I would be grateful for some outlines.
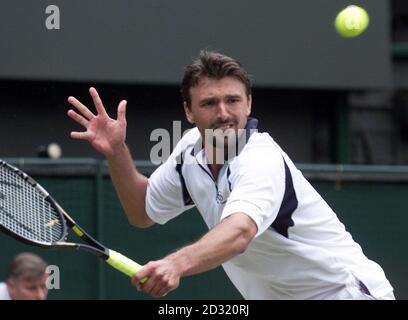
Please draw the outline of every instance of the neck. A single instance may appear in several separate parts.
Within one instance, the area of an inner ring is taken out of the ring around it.
[[[219,173],[223,165],[219,164],[208,164],[208,168],[209,168],[214,178],[217,180],[218,176]]]
[[[217,179],[219,173],[225,162],[228,158],[228,149],[227,147],[225,148],[223,154],[220,149],[216,149],[218,148],[212,146],[208,146],[209,149],[210,147],[212,151],[212,155],[206,153],[206,155],[208,163],[208,167],[210,170],[214,178]],[[208,157],[212,157],[212,161],[210,158]]]

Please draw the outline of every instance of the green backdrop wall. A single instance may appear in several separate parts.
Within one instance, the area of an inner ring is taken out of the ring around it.
[[[408,299],[408,253],[406,249],[408,242],[408,235],[405,227],[408,223],[408,177],[408,167],[373,167],[357,166],[351,167],[300,165],[300,169],[331,206],[369,258],[381,264],[395,289],[396,298]],[[34,176],[74,218],[85,229],[103,243],[143,264],[153,259],[157,259],[182,246],[195,240],[207,230],[201,217],[194,208],[164,226],[156,226],[146,229],[138,229],[129,225],[106,172],[106,167],[102,162],[91,160],[40,161],[36,160],[16,161],[10,160]],[[22,251],[33,251],[44,257],[48,263],[56,265],[60,268],[60,290],[50,290],[49,299],[148,299],[150,298],[136,291],[127,277],[112,269],[103,262],[86,253],[73,250],[48,250],[24,245],[5,235],[0,233],[0,279],[4,279],[7,266],[14,255]],[[220,267],[209,272],[183,279],[179,288],[168,295],[165,299],[242,299]],[[147,175],[154,168],[142,162],[137,165]]]

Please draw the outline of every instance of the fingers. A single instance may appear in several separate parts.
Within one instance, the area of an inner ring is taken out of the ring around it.
[[[94,115],[87,107],[74,97],[70,96],[68,99],[68,102],[72,105],[88,120],[93,118],[94,116]]]
[[[132,284],[137,287],[140,288],[142,284],[147,282],[148,280],[146,282],[142,281],[149,276],[151,272],[151,267],[147,265],[145,265],[138,271],[132,279]]]
[[[156,298],[161,297],[159,294],[159,293],[161,290],[162,286],[161,284],[157,282],[155,284],[152,280],[151,282],[151,285],[149,286],[147,281],[146,283],[142,285],[143,289],[142,287],[143,292],[152,296]]]
[[[100,98],[98,93],[95,88],[91,87],[89,90],[89,92],[92,98],[98,114],[105,115],[106,115],[106,111],[103,105],[101,98]]]
[[[178,287],[179,281],[179,275],[174,274],[174,272],[170,272],[169,268],[159,262],[150,262],[137,272],[137,273],[132,279],[132,284],[137,287],[138,290],[157,298],[164,297],[169,292],[173,290]],[[143,283],[140,281],[145,278],[149,279]]]
[[[84,105],[78,100],[74,97],[70,96],[68,99],[68,102],[76,108],[85,118],[89,120],[93,118],[94,116],[94,114]]]
[[[88,140],[90,139],[89,134],[88,132],[71,132],[70,137],[71,135],[71,138],[75,139],[84,140]]]
[[[85,127],[87,127],[88,122],[89,122],[86,118],[74,111],[75,110],[69,109],[67,113],[70,118],[71,118],[81,125]]]
[[[95,116],[87,107],[74,97],[71,96],[68,98],[68,102],[75,107],[86,120],[90,120]],[[97,114],[107,116],[105,108],[99,95],[97,91],[94,87],[89,88],[89,92],[93,100],[95,107],[97,111]],[[122,122],[125,121],[127,100],[122,100],[118,106],[117,119]],[[71,113],[69,116],[82,125],[84,125],[82,120],[77,117]]]
[[[149,278],[144,284],[140,284],[137,286],[139,291],[143,291],[143,292],[152,296],[156,298],[159,298],[165,296],[171,289],[166,286],[165,283],[161,282],[154,278]]]
[[[78,123],[86,128],[88,124],[89,121],[84,117],[73,110],[71,108],[67,113],[69,117],[70,117]],[[71,132],[70,136],[74,139],[87,140],[89,140],[90,136],[88,132]]]
[[[122,100],[119,104],[118,106],[117,115],[117,120],[121,122],[127,121],[126,120],[126,110],[127,102],[126,100]]]
[[[167,291],[168,289],[161,287],[163,288],[159,289],[156,293],[155,291],[155,295],[152,296],[159,297],[159,298],[161,297],[165,297],[168,293],[170,291]]]

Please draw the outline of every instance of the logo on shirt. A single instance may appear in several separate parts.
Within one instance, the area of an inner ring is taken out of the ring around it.
[[[224,198],[220,191],[218,189],[216,197],[216,202],[219,204],[224,204],[226,203],[226,199],[225,201]]]

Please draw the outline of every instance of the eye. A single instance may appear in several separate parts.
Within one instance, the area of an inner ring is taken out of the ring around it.
[[[207,101],[203,101],[200,105],[202,107],[210,107],[214,105],[215,103],[215,101],[213,100],[205,100]]]
[[[240,99],[236,97],[230,97],[232,98],[228,98],[227,102],[230,104],[232,104],[236,103],[240,101]]]

